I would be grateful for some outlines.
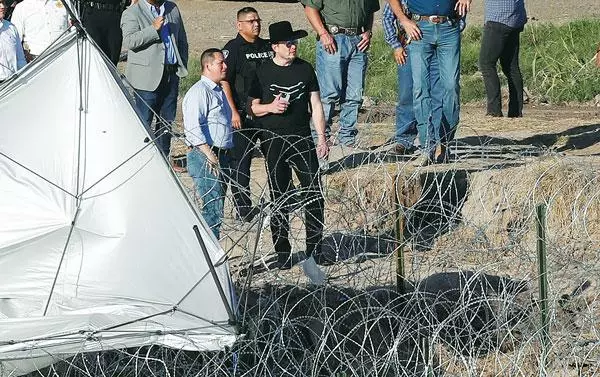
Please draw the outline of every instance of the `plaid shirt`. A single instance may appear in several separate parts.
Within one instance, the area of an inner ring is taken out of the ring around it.
[[[491,21],[498,22],[513,28],[522,28],[527,21],[527,17],[524,2],[524,0],[485,0],[485,22]]]
[[[384,41],[393,49],[402,48],[407,45],[407,37],[403,27],[397,19],[388,2],[386,2],[383,10],[382,23],[384,34]],[[400,0],[401,6],[404,13],[410,18],[411,14],[408,9],[406,0]],[[466,26],[466,17],[459,18],[459,25],[461,32]]]

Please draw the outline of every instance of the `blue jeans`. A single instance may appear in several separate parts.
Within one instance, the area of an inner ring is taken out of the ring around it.
[[[170,152],[171,136],[171,125],[175,119],[177,104],[177,100],[179,85],[179,77],[174,73],[168,73],[165,71],[158,86],[154,91],[136,90],[138,96],[135,97],[136,101],[136,106],[143,123],[149,134],[157,139],[156,144],[167,158]],[[153,133],[151,127],[155,113],[165,120],[167,124],[156,122],[155,129]]]
[[[225,153],[218,153],[220,173],[218,176],[211,172],[206,155],[194,147],[187,155],[187,169],[194,182],[195,186],[203,204],[201,213],[207,224],[217,238],[219,238],[221,225],[224,211],[224,200],[230,167],[229,158]]]
[[[407,148],[411,148],[418,132],[420,145],[428,145],[428,140],[435,139],[435,135],[439,135],[441,127],[447,127],[447,122],[442,113],[442,105],[443,91],[439,81],[439,68],[436,55],[434,54],[429,68],[431,92],[432,112],[432,127],[424,129],[417,129],[417,123],[413,103],[413,81],[411,65],[410,44],[407,48],[407,56],[405,65],[397,65],[397,78],[398,96],[396,108],[396,130],[395,139],[396,143],[401,144]]]
[[[438,24],[434,24],[428,21],[419,21],[418,25],[422,32],[422,40],[413,41],[410,47],[412,58],[413,93],[414,109],[418,129],[433,129],[435,134],[427,136],[423,146],[429,151],[433,151],[436,143],[446,143],[452,140],[459,122],[460,100],[460,88],[459,84],[460,68],[460,31],[458,22],[454,23],[449,22]],[[439,85],[442,92],[442,113],[447,122],[446,127],[440,127],[436,130],[432,120],[433,108],[433,102],[431,92],[430,68],[433,57],[437,56],[440,80]]]
[[[356,125],[358,117],[358,112],[361,106],[368,56],[366,52],[360,52],[356,47],[361,38],[360,36],[349,36],[341,34],[334,35],[337,46],[336,54],[328,54],[320,42],[317,43],[316,52],[316,72],[320,89],[320,95],[323,106],[326,123],[326,136],[330,137],[331,127],[335,104],[339,101],[341,106],[340,125],[338,136],[340,143],[353,146],[357,132]]]

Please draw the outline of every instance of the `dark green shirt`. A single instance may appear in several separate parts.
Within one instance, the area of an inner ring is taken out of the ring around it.
[[[356,28],[368,26],[371,16],[380,8],[378,0],[300,0],[303,5],[319,10],[324,23],[327,25],[334,25],[349,28]]]

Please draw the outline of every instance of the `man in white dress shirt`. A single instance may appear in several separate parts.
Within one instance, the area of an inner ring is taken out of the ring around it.
[[[3,18],[8,8],[6,5],[5,0],[0,0],[0,83],[8,78],[26,64],[25,58],[21,43],[21,40],[15,26]]]
[[[64,4],[61,0],[24,0],[16,6],[11,18],[11,22],[15,25],[22,40],[26,57],[28,62],[32,60],[39,55],[63,33],[68,27],[68,16]]]
[[[187,157],[187,167],[189,175],[193,178],[197,190],[203,202],[202,215],[214,234],[218,239],[223,215],[224,198],[226,190],[227,178],[230,174],[230,162],[229,151],[233,146],[232,128],[231,119],[232,111],[220,84],[225,78],[227,68],[222,51],[212,47],[201,54],[202,74],[201,79],[190,88],[184,98],[182,105],[184,127],[186,142],[190,148]]]

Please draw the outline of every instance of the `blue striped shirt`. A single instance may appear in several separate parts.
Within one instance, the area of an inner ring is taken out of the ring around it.
[[[174,47],[172,43],[171,44],[169,23],[166,16],[164,22],[158,33],[165,47],[165,64],[177,64],[177,60]],[[160,7],[156,7],[147,2],[146,3],[149,7],[152,14],[155,18],[160,16],[164,16],[165,8],[164,2]]]
[[[527,21],[527,17],[524,2],[524,0],[485,0],[485,22],[491,21],[501,23],[513,28],[520,28],[524,26]]]

